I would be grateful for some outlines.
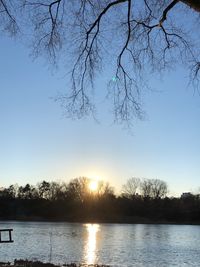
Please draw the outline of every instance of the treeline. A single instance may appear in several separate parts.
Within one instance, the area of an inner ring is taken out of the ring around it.
[[[189,223],[200,223],[200,196],[190,194],[180,198],[171,198],[167,197],[168,187],[165,182],[157,179],[143,179],[133,178],[129,179],[123,187],[120,195],[116,195],[112,186],[100,180],[95,191],[91,190],[90,185],[91,180],[85,177],[80,177],[72,180],[68,183],[49,182],[43,181],[34,186],[27,183],[25,186],[11,185],[7,188],[2,188],[0,192],[0,219],[23,220],[47,220],[93,222],[123,222],[146,223],[150,222]]]

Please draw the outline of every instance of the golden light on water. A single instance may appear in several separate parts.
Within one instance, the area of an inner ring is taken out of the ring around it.
[[[97,224],[86,224],[87,233],[87,237],[85,249],[85,260],[87,264],[94,264],[96,261],[97,256],[96,254],[97,246],[96,248],[97,238],[97,234],[100,229],[100,226]]]

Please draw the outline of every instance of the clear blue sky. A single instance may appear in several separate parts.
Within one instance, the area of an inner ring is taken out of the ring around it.
[[[181,68],[174,70],[170,73],[165,75],[161,81],[159,77],[150,80],[150,85],[156,88],[155,92],[145,92],[143,100],[147,115],[145,121],[136,121],[132,130],[132,134],[121,127],[112,123],[112,115],[109,111],[109,106],[102,101],[98,107],[99,125],[91,118],[73,121],[65,118],[58,103],[53,102],[51,97],[55,97],[58,91],[64,91],[67,86],[62,69],[53,72],[46,63],[44,59],[37,59],[34,63],[29,55],[30,50],[10,39],[0,37],[0,121],[1,125],[0,138],[0,186],[7,186],[14,183],[22,185],[29,183],[35,184],[42,180],[63,180],[67,182],[72,178],[79,176],[98,177],[110,182],[119,191],[121,185],[125,183],[127,179],[133,176],[151,178],[156,178],[164,180],[168,183],[171,194],[178,194],[184,191],[196,190],[200,185],[200,126],[199,122],[200,114],[200,96],[191,88],[187,87],[187,75]],[[104,77],[95,85],[98,99],[98,90],[102,91],[106,86]]]

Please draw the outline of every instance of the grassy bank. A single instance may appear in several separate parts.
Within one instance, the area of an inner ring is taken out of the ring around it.
[[[73,263],[60,265],[55,265],[51,263],[45,263],[38,261],[19,260],[15,260],[13,264],[12,264],[9,262],[0,262],[0,266],[5,267],[63,267],[61,266],[66,267],[109,267],[109,265],[104,265],[92,264],[86,265],[88,264],[77,264]]]

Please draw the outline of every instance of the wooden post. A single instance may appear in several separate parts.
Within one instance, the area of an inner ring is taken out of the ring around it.
[[[9,241],[12,242],[12,239],[11,232],[13,230],[9,229]]]
[[[12,233],[13,229],[0,229],[0,243],[10,243],[14,242],[12,239]],[[8,232],[9,238],[8,240],[2,240],[1,232],[2,233],[3,232]]]

